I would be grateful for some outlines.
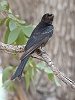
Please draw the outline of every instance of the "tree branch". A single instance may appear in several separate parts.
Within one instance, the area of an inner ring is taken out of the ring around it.
[[[5,44],[1,42],[0,43],[0,50],[1,50],[11,53],[19,53],[24,52],[24,49],[25,45],[19,46],[21,45],[16,46],[7,44]]]
[[[62,73],[59,71],[57,67],[55,67],[53,63],[49,57],[49,56],[44,50],[40,49],[39,50],[39,56],[41,56],[41,58],[40,59],[45,61],[52,70],[57,77],[61,80],[72,88],[75,89],[75,85],[74,81],[73,81],[67,77]],[[2,43],[1,41],[0,43],[0,50],[7,51],[13,53],[19,53],[24,52],[24,46],[26,45],[20,46],[16,46]],[[35,56],[33,56],[34,58],[35,58]],[[38,57],[36,57],[37,58],[38,60]],[[37,52],[38,54],[38,51]]]
[[[67,75],[65,75],[59,71],[57,67],[55,67],[53,63],[49,57],[49,55],[43,50],[41,50],[41,55],[44,60],[52,70],[57,77],[61,80],[72,88],[75,89],[75,82],[70,79],[67,77],[65,76]]]

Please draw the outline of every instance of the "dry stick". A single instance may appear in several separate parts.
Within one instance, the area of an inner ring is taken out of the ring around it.
[[[57,77],[61,80],[72,88],[75,89],[75,85],[74,81],[73,81],[67,77],[62,73],[59,71],[57,67],[55,67],[53,63],[49,57],[49,56],[44,50],[40,49],[40,55],[43,59],[48,65],[50,67],[51,67],[52,70]],[[21,46],[17,46],[5,44],[1,42],[0,43],[0,50],[7,51],[13,53],[17,53],[24,52],[24,46],[26,45]]]

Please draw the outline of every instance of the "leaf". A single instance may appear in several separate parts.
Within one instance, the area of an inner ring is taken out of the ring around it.
[[[25,24],[26,22],[25,21],[20,19],[21,20],[16,20],[21,24]]]
[[[50,79],[52,81],[54,77],[54,74],[50,73],[51,74],[48,74],[49,81]]]
[[[13,18],[11,19],[16,20],[15,16],[11,14],[8,14],[9,18]]]
[[[10,72],[13,68],[14,67],[9,66],[5,68],[3,72],[2,80],[3,84],[4,82],[7,78],[9,76]]]
[[[8,40],[9,32],[10,34],[10,30],[11,29],[7,28],[4,39],[4,43],[6,43],[7,45]]]
[[[9,18],[6,20],[6,26],[9,27],[9,22],[13,19]]]
[[[7,0],[6,2],[5,0],[1,2],[1,4],[2,6],[7,5]]]
[[[15,15],[16,18],[20,18],[19,15]]]
[[[13,84],[11,80],[8,80],[4,82],[3,86],[4,88],[9,89]]]
[[[45,72],[49,74],[49,73],[53,73],[53,72],[50,67],[46,67],[44,70]]]
[[[27,35],[29,38],[33,30],[33,26],[31,25],[27,25],[29,26],[22,26],[22,29],[26,36]]]
[[[31,56],[27,63],[24,71],[26,72],[25,76],[26,82],[26,90],[28,90],[30,83],[30,79],[33,79],[34,78],[34,74],[35,74],[33,71],[33,66],[31,62],[32,62],[32,59]]]
[[[0,4],[0,10],[5,11],[6,8]]]
[[[22,30],[21,30],[16,41],[17,46],[18,45],[22,45],[26,44],[27,40],[25,37],[25,36]]]
[[[16,22],[12,20],[9,22],[9,26],[10,30],[11,31],[16,28],[17,28]]]
[[[0,26],[2,26],[6,20],[8,18],[4,18],[1,22],[0,20]]]
[[[31,78],[34,91],[36,92],[35,86],[34,77],[32,76]]]
[[[28,72],[25,76],[26,84],[26,89],[28,92],[28,90],[30,83],[30,74]]]
[[[9,13],[12,13],[11,9],[9,7]]]
[[[16,28],[10,32],[8,39],[8,44],[12,44],[17,38],[20,32],[20,28],[16,27],[18,28]]]
[[[10,86],[9,88],[10,92],[14,92],[13,86]]]
[[[32,72],[34,79],[35,77],[37,72],[36,69],[36,65],[33,59],[31,61],[32,66],[33,65]]]
[[[57,86],[61,86],[61,85],[58,80],[58,79],[54,74],[54,80]]]
[[[46,65],[45,66],[45,62],[41,61],[43,62],[39,63],[35,66],[38,66],[36,67],[42,70],[44,69]]]

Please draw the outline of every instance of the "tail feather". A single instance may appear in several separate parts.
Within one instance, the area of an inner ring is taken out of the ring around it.
[[[15,73],[12,77],[11,80],[15,79],[17,76],[20,81],[22,74],[22,73],[27,62],[30,56],[29,54],[26,58],[21,61]]]

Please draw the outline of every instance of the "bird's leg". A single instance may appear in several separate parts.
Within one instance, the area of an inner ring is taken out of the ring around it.
[[[37,55],[41,56],[43,52],[44,54],[45,52],[42,48],[42,47],[39,48],[35,50],[37,51],[34,51],[38,54]],[[42,49],[42,53],[41,51]]]

